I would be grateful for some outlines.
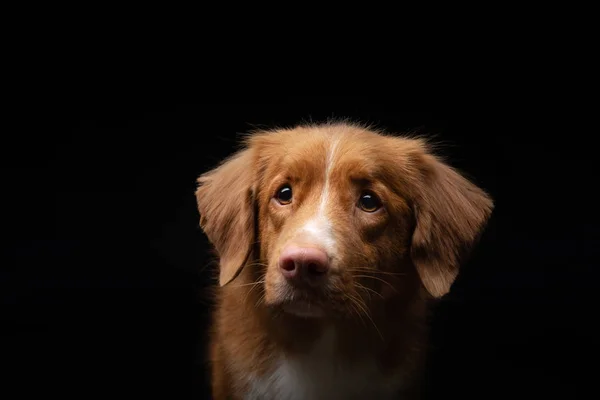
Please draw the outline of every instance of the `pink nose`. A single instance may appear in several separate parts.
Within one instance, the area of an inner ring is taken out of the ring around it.
[[[313,284],[318,282],[322,276],[326,275],[329,268],[329,259],[326,253],[320,249],[312,247],[302,247],[291,245],[285,248],[280,255],[279,266],[283,275],[291,282],[295,283],[306,282]]]

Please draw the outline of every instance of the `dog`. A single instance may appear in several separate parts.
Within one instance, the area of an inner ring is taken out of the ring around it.
[[[333,122],[251,133],[245,137],[241,150],[198,178],[196,196],[201,226],[219,258],[216,304],[210,342],[211,384],[214,399],[418,399],[427,347],[427,312],[432,302],[448,293],[463,262],[477,243],[495,206],[489,195],[442,160],[425,138],[389,134],[349,122]]]

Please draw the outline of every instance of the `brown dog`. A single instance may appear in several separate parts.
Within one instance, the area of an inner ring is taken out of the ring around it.
[[[475,243],[494,207],[489,196],[431,153],[423,139],[389,136],[345,122],[253,133],[247,139],[245,148],[199,179],[197,198],[201,225],[220,257],[219,289],[211,347],[213,396],[217,399],[373,399],[416,398],[427,339],[425,319],[429,301],[447,294],[458,272],[459,266]]]

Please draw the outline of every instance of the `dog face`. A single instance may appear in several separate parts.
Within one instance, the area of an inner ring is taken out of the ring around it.
[[[341,316],[361,312],[371,298],[384,299],[423,285],[434,298],[447,293],[458,272],[459,264],[475,242],[492,210],[492,201],[486,194],[430,153],[424,140],[387,136],[356,126],[344,124],[328,124],[252,134],[248,139],[245,148],[216,168],[200,177],[197,197],[202,227],[220,256],[220,285],[228,284],[246,267],[251,280],[261,286],[264,305],[304,317]]]

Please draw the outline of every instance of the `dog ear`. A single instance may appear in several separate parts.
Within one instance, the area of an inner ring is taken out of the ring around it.
[[[493,201],[485,192],[436,157],[424,151],[420,155],[416,164],[421,173],[417,183],[418,189],[415,194],[414,207],[416,219],[416,226],[412,237],[411,256],[424,286],[433,297],[438,298],[448,293],[458,273],[459,265],[468,255],[484,228],[493,210]]]
[[[196,193],[197,204],[200,215],[200,225],[217,252],[220,260],[219,284],[223,286],[233,280],[241,271],[250,256],[254,239],[254,180],[252,164],[253,153],[251,149],[247,149],[238,152],[226,160],[219,166],[199,177]]]

